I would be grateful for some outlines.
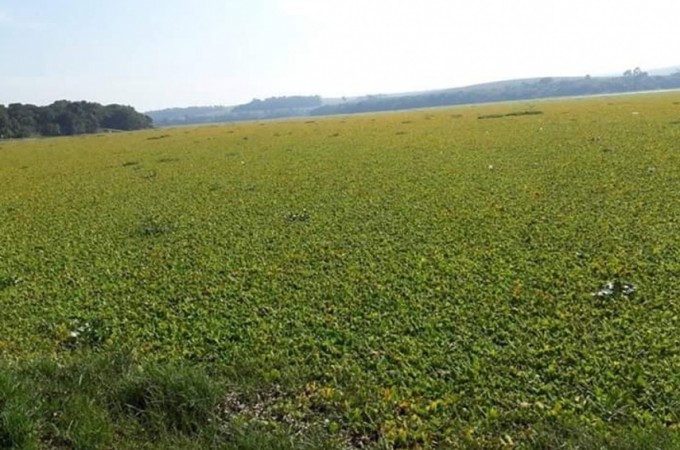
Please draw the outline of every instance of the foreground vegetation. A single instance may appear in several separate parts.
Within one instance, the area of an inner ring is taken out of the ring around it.
[[[527,104],[516,103],[347,118],[142,131],[136,133],[0,143],[0,354],[0,446],[22,448],[346,448],[516,448],[677,448],[680,408],[679,259],[680,94],[667,94]]]

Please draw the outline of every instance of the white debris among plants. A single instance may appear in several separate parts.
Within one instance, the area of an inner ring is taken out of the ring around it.
[[[596,292],[591,295],[601,298],[605,298],[617,295],[621,295],[630,296],[636,292],[636,287],[632,284],[628,283],[624,283],[620,281],[613,281],[606,284]]]

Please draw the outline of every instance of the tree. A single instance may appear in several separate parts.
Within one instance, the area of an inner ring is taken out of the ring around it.
[[[640,67],[635,67],[634,69],[630,70],[626,70],[623,74],[624,77],[629,78],[640,78],[648,76],[648,73],[641,70]]]
[[[4,105],[0,105],[0,139],[13,137],[11,128],[10,127],[10,118],[7,109]]]
[[[152,122],[149,117],[138,113],[131,106],[113,105],[109,105],[104,108],[102,124],[103,128],[122,130],[136,130],[150,127]]]
[[[13,137],[17,137],[21,138],[30,137],[39,134],[38,127],[38,123],[39,107],[32,105],[25,105],[17,103],[9,104],[8,111],[10,118],[10,127],[12,131]]]
[[[105,107],[100,104],[82,101],[78,102],[72,102],[61,100],[48,106],[42,107],[15,103],[6,108],[0,104],[0,138],[21,138],[40,135],[47,136],[72,135],[97,132],[103,128],[112,128],[124,130],[134,130],[151,127],[151,118],[139,113],[129,106],[111,105]]]
[[[632,72],[633,77],[639,78],[648,76],[648,73],[641,70],[640,67],[635,67],[635,68]]]

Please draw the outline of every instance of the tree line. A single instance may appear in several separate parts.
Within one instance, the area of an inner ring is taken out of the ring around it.
[[[158,126],[166,126],[192,124],[272,119],[288,117],[306,116],[314,109],[321,106],[323,102],[322,98],[316,94],[312,96],[292,96],[270,97],[263,100],[255,99],[248,103],[231,107],[225,106],[192,107],[184,108],[173,108],[147,112]]]
[[[232,112],[237,113],[242,112],[261,111],[292,110],[318,107],[322,105],[322,100],[320,96],[316,95],[317,96],[292,96],[272,97],[262,100],[258,99],[254,99],[249,103],[237,106],[233,108]]]
[[[431,107],[506,101],[537,99],[542,98],[621,93],[652,90],[673,89],[680,89],[680,73],[666,76],[651,76],[637,68],[635,70],[627,71],[620,77],[595,77],[547,78],[502,82],[444,91],[411,95],[386,97],[374,96],[361,101],[322,106],[311,111],[310,115],[324,115],[361,113]]]
[[[62,100],[47,106],[37,106],[28,104],[14,103],[7,106],[0,105],[0,139],[45,136],[65,136],[99,132],[105,130],[120,130],[129,131],[152,127],[152,118],[137,112],[133,107],[114,104],[105,106],[97,103],[82,101],[74,102]]]
[[[270,97],[263,100],[255,99],[246,104],[231,107],[223,106],[176,108],[147,112],[159,126],[227,122],[339,114],[366,113],[372,112],[505,101],[528,100],[544,98],[607,94],[666,89],[680,89],[680,72],[668,75],[651,75],[637,67],[626,71],[621,76],[603,77],[592,77],[588,75],[579,77],[551,77],[517,80],[511,80],[452,89],[400,95],[371,95],[363,97],[338,100],[325,100],[318,95],[309,96]]]

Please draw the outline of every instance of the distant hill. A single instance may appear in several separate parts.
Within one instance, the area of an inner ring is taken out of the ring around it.
[[[260,112],[271,113],[285,111],[292,113],[299,111],[318,107],[322,105],[322,101],[320,96],[287,96],[282,97],[273,97],[263,100],[255,99],[247,104],[237,106],[231,110],[235,113],[252,112]]]
[[[547,98],[621,93],[670,89],[680,89],[680,73],[664,76],[653,76],[639,70],[631,72],[625,76],[615,77],[565,77],[555,78],[549,77],[534,79],[514,80],[476,85],[467,87],[402,96],[377,97],[359,101],[336,105],[329,105],[315,109],[311,114],[316,115],[348,114],[467,104]]]
[[[208,123],[223,122],[233,121],[231,111],[234,108],[230,106],[191,106],[193,107],[175,108],[171,108],[147,112],[145,114],[153,119],[154,125],[159,126],[167,126]]]
[[[319,96],[291,96],[289,97],[272,97],[264,100],[254,99],[247,104],[232,106],[221,106],[174,108],[148,112],[147,115],[153,119],[155,124],[161,126],[194,124],[280,118],[309,115],[315,109],[326,104]]]
[[[680,66],[671,66],[673,67],[668,67],[655,69],[648,71],[648,74],[651,75],[661,76],[670,75],[677,73],[680,73]]]
[[[639,69],[628,70],[621,76],[597,77],[548,77],[500,81],[455,88],[420,92],[373,95],[349,98],[322,98],[318,96],[273,97],[265,100],[255,99],[247,104],[228,107],[223,106],[176,108],[147,112],[157,126],[268,119],[288,117],[362,113],[491,102],[620,93],[672,89],[680,89],[680,65],[646,72]]]

